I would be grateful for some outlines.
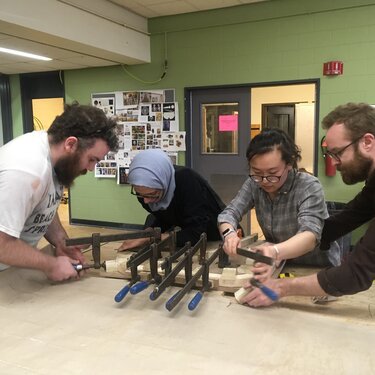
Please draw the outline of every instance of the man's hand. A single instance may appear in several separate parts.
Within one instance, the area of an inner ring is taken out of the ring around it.
[[[45,273],[50,280],[57,281],[62,281],[67,280],[71,278],[77,278],[79,273],[74,269],[73,264],[77,264],[77,261],[66,256],[59,256],[57,257],[52,257],[49,263],[49,267],[45,271]]]
[[[275,302],[269,298],[258,288],[253,288],[249,294],[242,298],[241,303],[247,303],[250,307],[255,307],[270,306]],[[269,279],[264,285],[271,289],[279,295],[279,297],[282,297],[282,291],[281,293],[280,283],[283,280],[275,279]],[[250,287],[250,283],[247,283],[244,288]]]
[[[56,255],[59,256],[63,256],[68,257],[76,261],[76,262],[73,263],[79,263],[84,264],[86,263],[85,258],[81,251],[85,246],[86,245],[74,246],[66,246],[61,244],[56,247]]]

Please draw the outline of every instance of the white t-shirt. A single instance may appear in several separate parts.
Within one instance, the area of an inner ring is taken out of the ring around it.
[[[50,160],[50,150],[46,131],[35,131],[16,138],[0,148],[0,231],[20,239],[35,247],[47,230],[55,215],[60,202],[63,190],[63,186],[58,182]]]

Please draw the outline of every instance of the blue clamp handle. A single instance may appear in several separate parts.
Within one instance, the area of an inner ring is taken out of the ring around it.
[[[149,297],[151,301],[155,301],[157,298],[157,293],[154,291],[151,292]]]
[[[133,295],[137,294],[142,291],[146,289],[150,284],[148,281],[141,281],[134,285],[130,288],[130,293]]]
[[[171,311],[172,310],[172,306],[171,305],[174,299],[176,298],[180,291],[177,292],[167,301],[165,306],[168,311]]]
[[[279,295],[276,292],[262,284],[258,284],[260,285],[258,286],[263,293],[269,298],[273,301],[277,301],[279,299]]]
[[[192,311],[197,307],[203,296],[203,293],[201,292],[197,292],[195,296],[193,297],[188,306],[188,308],[191,312]]]
[[[125,297],[129,291],[130,289],[130,287],[128,283],[127,285],[120,290],[116,295],[114,298],[114,300],[118,303],[122,301]]]

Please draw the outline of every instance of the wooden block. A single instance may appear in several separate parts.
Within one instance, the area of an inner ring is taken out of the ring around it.
[[[241,275],[237,275],[234,281],[231,285],[232,287],[236,288],[244,286],[247,282],[253,275],[254,274],[243,274]]]
[[[118,252],[116,256],[116,259],[120,259],[125,258],[127,260],[134,254],[130,252]]]
[[[150,272],[150,262],[148,261],[145,262],[141,264],[143,265],[139,265],[142,266],[142,270],[146,272]]]
[[[126,271],[127,270],[126,265],[127,261],[130,256],[129,255],[126,257],[116,257],[116,259],[114,260],[109,260],[105,261],[105,271],[109,273],[118,272],[123,273],[123,275]]]
[[[234,294],[236,300],[239,304],[243,304],[244,303],[243,299],[251,292],[251,288],[247,288],[241,287],[243,288],[238,289]]]
[[[113,272],[117,272],[117,261],[115,260],[108,260],[106,261],[105,262],[105,271],[108,272],[112,273]]]
[[[209,273],[209,279],[212,280],[216,280],[218,281],[220,279],[221,275],[216,273]]]
[[[123,273],[121,274],[126,274],[128,270],[127,267],[127,260],[123,260],[125,261],[117,261],[117,268],[118,272]]]
[[[222,277],[228,279],[234,279],[236,275],[237,270],[235,269],[237,268],[232,268],[224,267],[222,273]]]
[[[254,260],[249,258],[246,258],[245,261],[246,266],[247,265],[251,265],[251,267],[254,263]]]
[[[236,268],[224,268],[222,272],[221,276],[219,280],[219,286],[231,286],[235,282],[236,276],[237,271]]]
[[[217,289],[219,286],[219,282],[221,275],[219,274],[213,273],[209,273],[209,281],[210,279],[212,289]]]
[[[237,267],[237,273],[240,274],[247,274],[252,273],[251,271],[251,267],[253,266],[245,264],[243,265],[239,265],[241,266]]]
[[[138,265],[137,267],[137,271],[139,272],[143,272],[147,271],[148,272],[150,271],[150,267],[148,267],[146,266],[145,268],[145,263],[142,264]]]

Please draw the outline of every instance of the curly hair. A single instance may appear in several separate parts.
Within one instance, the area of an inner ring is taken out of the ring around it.
[[[361,135],[368,133],[375,134],[375,108],[365,103],[348,103],[343,105],[338,106],[323,118],[322,123],[323,128],[327,130],[335,124],[343,124],[352,139],[358,138]]]
[[[106,116],[102,110],[93,106],[83,105],[82,106],[75,102],[70,105],[65,105],[64,111],[61,115],[57,116],[47,131],[52,144],[57,144],[72,136],[79,138],[80,142],[78,144],[80,149],[86,149],[92,147],[96,140],[97,139],[101,139],[106,142],[111,151],[115,152],[119,149],[118,140],[116,133],[116,122]]]
[[[301,152],[298,146],[294,142],[288,134],[283,131],[279,129],[274,128],[270,129],[265,129],[251,140],[249,144],[246,152],[246,156],[249,163],[254,156],[267,153],[271,151],[275,148],[281,151],[282,158],[287,164],[292,165],[293,168],[297,168],[297,162],[301,160]]]

